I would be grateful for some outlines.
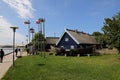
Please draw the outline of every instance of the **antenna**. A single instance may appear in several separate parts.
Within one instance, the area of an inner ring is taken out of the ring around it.
[[[56,32],[54,32],[54,37],[56,37]]]

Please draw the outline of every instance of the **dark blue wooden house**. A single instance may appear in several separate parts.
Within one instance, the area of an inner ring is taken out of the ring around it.
[[[81,32],[80,32],[76,30],[74,30],[66,29],[56,44],[57,47],[59,48],[63,48],[67,51],[68,50],[69,51],[71,49],[79,49],[77,48],[81,49],[88,48],[94,47],[93,46],[98,44],[94,37],[88,34]]]

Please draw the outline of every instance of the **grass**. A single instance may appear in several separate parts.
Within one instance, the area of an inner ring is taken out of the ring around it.
[[[27,56],[16,60],[14,69],[11,67],[4,77],[3,76],[2,80],[120,80],[120,55],[101,55],[103,56],[98,56],[86,57],[88,56],[80,57],[73,57],[55,56],[48,56],[45,58],[38,56]]]

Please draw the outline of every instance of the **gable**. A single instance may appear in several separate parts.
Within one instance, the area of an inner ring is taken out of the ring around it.
[[[71,45],[74,45],[72,46],[77,47],[77,44],[66,31],[64,34],[57,45],[57,47],[60,47],[58,48],[63,47],[67,49],[70,49]]]
[[[69,36],[78,44],[80,43],[66,30],[65,31],[59,39],[57,43],[56,42],[56,46],[59,44],[63,37],[63,36],[67,34]]]

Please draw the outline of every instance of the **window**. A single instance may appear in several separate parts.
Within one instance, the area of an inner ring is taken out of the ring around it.
[[[65,41],[68,42],[70,40],[67,38],[65,38]]]
[[[61,48],[64,48],[64,46],[61,46]]]
[[[74,49],[74,45],[71,45],[71,49]]]

